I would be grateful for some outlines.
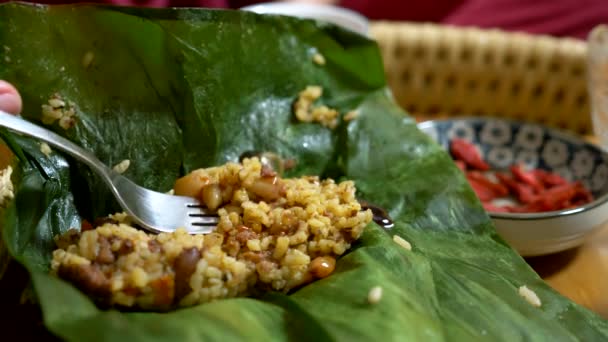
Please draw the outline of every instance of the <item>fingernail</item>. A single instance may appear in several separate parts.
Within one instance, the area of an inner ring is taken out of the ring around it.
[[[13,93],[6,93],[4,94],[0,94],[0,110],[13,114],[19,114],[21,107],[21,102],[19,96]]]

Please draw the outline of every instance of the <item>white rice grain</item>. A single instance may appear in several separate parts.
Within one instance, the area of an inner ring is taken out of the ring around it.
[[[343,120],[348,122],[353,120],[357,118],[359,113],[355,110],[348,112],[344,115]]]
[[[66,104],[65,103],[62,99],[58,98],[52,98],[48,100],[49,105],[50,105],[54,108],[61,108],[65,107]]]
[[[184,228],[171,233],[149,234],[133,226],[129,217],[123,213],[112,215],[98,227],[58,238],[57,251],[53,253],[51,274],[64,274],[59,270],[65,267],[69,270],[89,269],[99,259],[106,263],[102,266],[109,274],[103,299],[112,305],[133,306],[145,310],[193,305],[218,299],[247,295],[252,291],[272,289],[285,292],[314,280],[331,276],[335,269],[336,257],[343,254],[350,246],[351,241],[357,240],[373,217],[371,210],[359,211],[355,196],[356,190],[353,181],[320,180],[317,176],[292,179],[276,177],[274,184],[285,190],[283,196],[266,202],[248,194],[247,187],[265,178],[259,158],[246,158],[241,162],[192,171],[187,177],[195,177],[205,182],[197,191],[210,184],[222,186],[221,205],[218,211],[219,221],[214,233],[190,235]],[[369,296],[370,303],[381,301],[381,288],[371,290]],[[177,283],[190,286],[176,298],[174,288]],[[195,271],[181,274],[185,277],[175,278],[184,264]],[[370,290],[370,286],[361,288],[361,302],[368,305],[365,291]],[[183,189],[175,187],[175,195],[183,195]],[[341,230],[349,231],[348,235],[340,233]],[[285,230],[281,227],[299,228]]]
[[[5,206],[8,202],[14,198],[13,185],[11,181],[12,170],[13,171],[11,166],[9,166],[5,169],[0,171],[0,207]]]
[[[49,157],[51,155],[52,151],[51,147],[46,143],[42,142],[40,145],[40,151],[47,157]]]
[[[393,241],[405,249],[409,251],[413,250],[411,245],[408,241],[397,235],[394,235],[393,237]]]
[[[319,53],[315,53],[312,58],[314,63],[320,66],[322,66],[326,64],[326,61],[323,55]]]
[[[58,121],[59,126],[66,130],[74,126],[76,122],[75,119],[75,112],[73,103],[68,106],[67,107],[66,103],[59,94],[55,94],[47,101],[48,103],[42,105],[42,123],[46,125],[50,125],[57,121]]]
[[[533,306],[535,307],[539,307],[543,304],[542,303],[540,299],[536,293],[528,288],[526,285],[519,287],[518,291],[520,296],[522,297]]]
[[[89,51],[85,53],[82,59],[82,64],[84,68],[88,68],[91,64],[93,62],[94,56],[93,52]]]
[[[125,172],[126,172],[130,165],[130,160],[126,159],[117,164],[113,167],[113,170],[121,174]]]
[[[382,299],[383,291],[382,287],[378,286],[372,287],[368,294],[368,303],[372,304],[376,304]]]

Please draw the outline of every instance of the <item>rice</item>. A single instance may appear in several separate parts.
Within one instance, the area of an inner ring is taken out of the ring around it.
[[[299,97],[294,104],[294,112],[297,119],[302,122],[317,122],[326,127],[332,129],[337,127],[339,112],[324,105],[318,106],[313,106],[313,103],[322,96],[322,88],[319,86],[307,86],[304,90],[299,93]]]
[[[130,166],[130,160],[126,159],[115,165],[113,168],[114,171],[121,174],[127,171],[127,170]]]
[[[52,150],[48,144],[43,142],[40,145],[40,150],[44,155],[48,157],[51,155],[52,151]]]
[[[359,114],[358,111],[354,110],[349,112],[348,112],[344,115],[343,120],[347,122],[354,120],[358,117]]]
[[[42,110],[42,123],[46,125],[51,125],[57,121],[60,127],[66,130],[74,126],[75,124],[75,110],[73,104],[66,104],[66,103],[59,94],[55,94],[46,102],[48,103],[41,106]]]
[[[323,105],[318,107],[313,108],[310,114],[313,122],[319,122],[324,126],[332,129],[336,127],[338,122],[337,120],[339,113],[335,110]]]
[[[520,287],[519,286],[518,292],[520,296],[533,306],[538,307],[539,307],[543,304],[537,294],[526,286],[525,285]]]
[[[393,241],[405,249],[409,251],[411,251],[412,247],[411,245],[408,241],[397,235],[394,235],[393,237]]]
[[[178,306],[188,306],[224,298],[253,295],[268,290],[287,292],[317,279],[329,276],[335,269],[336,258],[347,251],[373,217],[370,210],[363,211],[356,199],[354,183],[350,180],[339,183],[314,177],[283,179],[256,158],[242,160],[242,164],[231,163],[218,167],[196,170],[175,182],[175,195],[193,195],[200,198],[203,203],[220,200],[217,209],[219,223],[215,232],[207,235],[189,235],[185,230],[155,235],[138,230],[126,215],[118,214],[82,232],[72,231],[56,239],[58,249],[54,251],[51,268],[53,273],[71,282],[101,303],[111,306],[137,307],[150,310],[163,310]]]
[[[13,185],[11,179],[12,171],[13,171],[11,166],[7,166],[4,170],[0,170],[0,207],[6,206],[10,200],[14,199],[14,190]]]
[[[368,303],[372,304],[376,304],[379,303],[382,297],[383,293],[383,289],[379,286],[375,286],[369,291],[368,296]]]
[[[89,51],[88,51],[83,55],[82,60],[82,64],[85,69],[89,67],[92,63],[95,57],[93,52]]]
[[[326,63],[325,57],[323,55],[319,53],[315,53],[312,58],[313,62],[318,65],[321,66],[325,65]]]

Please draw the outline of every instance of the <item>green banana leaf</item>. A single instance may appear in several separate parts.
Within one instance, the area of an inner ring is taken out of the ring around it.
[[[0,77],[16,84],[24,97],[24,117],[40,124],[42,106],[55,92],[75,105],[78,123],[67,131],[55,125],[51,128],[97,154],[108,166],[130,158],[131,166],[125,175],[146,187],[167,192],[177,177],[193,169],[236,160],[246,150],[271,151],[299,161],[290,175],[312,174],[355,180],[361,198],[388,209],[396,224],[389,231],[371,223],[358,243],[338,261],[335,274],[287,295],[270,293],[262,297],[223,300],[167,313],[122,312],[100,309],[70,284],[47,274],[55,235],[80,225],[82,218],[91,219],[120,209],[98,178],[78,162],[55,151],[49,158],[42,154],[36,141],[3,131],[0,135],[18,157],[14,160],[16,197],[0,214],[3,241],[12,257],[27,269],[47,328],[54,335],[69,341],[192,341],[213,340],[424,341],[518,341],[605,340],[608,336],[608,322],[566,299],[548,287],[512,249],[500,239],[470,188],[446,153],[416,128],[416,122],[394,104],[385,82],[379,50],[375,42],[336,27],[312,21],[240,12],[193,9],[134,9],[90,5],[46,6],[0,4]],[[323,86],[322,103],[345,112],[357,109],[359,117],[332,130],[317,124],[298,123],[293,118],[291,106],[299,91],[312,84]],[[543,304],[535,308],[517,294],[523,284],[536,291]],[[383,296],[378,304],[368,304],[367,295],[373,286],[383,287]],[[413,244],[411,252],[392,242],[392,235],[399,235]],[[311,62],[313,53],[322,52],[328,63],[321,67]],[[11,282],[8,271],[1,282]]]

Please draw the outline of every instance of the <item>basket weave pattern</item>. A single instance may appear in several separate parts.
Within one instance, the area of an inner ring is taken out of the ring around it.
[[[495,116],[535,122],[584,134],[592,132],[586,80],[586,43],[582,41],[491,30],[449,27],[431,24],[376,22],[371,25],[371,34],[377,40],[383,55],[387,79],[397,102],[413,115],[430,119],[448,116]]]

